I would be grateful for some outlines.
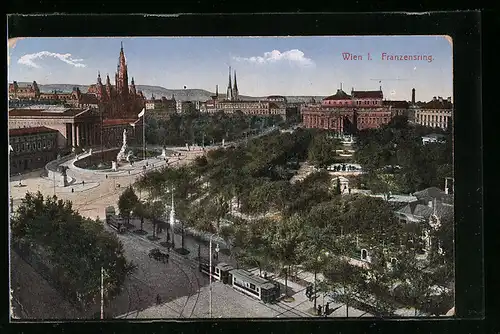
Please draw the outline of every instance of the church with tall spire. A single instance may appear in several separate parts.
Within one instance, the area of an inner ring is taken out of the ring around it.
[[[106,76],[106,81],[104,85],[99,71],[96,84],[89,86],[88,93],[96,95],[100,106],[103,110],[106,118],[125,119],[137,117],[144,106],[145,100],[143,93],[136,90],[134,79],[133,77],[129,85],[127,64],[122,41],[119,55],[114,85],[112,84],[108,73]]]
[[[229,67],[228,85],[227,88],[226,96],[226,100],[231,101],[235,101],[239,100],[239,94],[237,84],[236,71],[234,71],[234,85],[232,84],[231,67]]]

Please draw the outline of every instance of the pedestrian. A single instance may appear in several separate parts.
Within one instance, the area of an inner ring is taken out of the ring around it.
[[[71,192],[74,193],[74,188],[73,189],[72,187]]]
[[[105,175],[106,179],[108,179],[108,175],[107,174]]]
[[[83,179],[82,181],[82,186],[84,186],[85,185],[85,181]]]
[[[327,317],[329,313],[329,302],[327,302],[327,304],[325,306],[324,312],[324,316]]]
[[[323,306],[319,305],[317,307],[317,315],[320,316],[322,315],[322,307]]]
[[[159,294],[157,294],[156,299],[157,304],[160,304],[161,302],[161,298]]]

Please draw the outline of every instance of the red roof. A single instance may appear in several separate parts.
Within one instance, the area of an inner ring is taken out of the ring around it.
[[[44,126],[40,126],[42,127],[31,127],[25,128],[9,129],[9,136],[18,136],[34,134],[41,133],[54,132],[58,132],[57,130],[51,129]]]
[[[104,126],[109,125],[130,125],[130,123],[134,123],[138,120],[136,119],[107,119],[102,121]]]
[[[383,97],[383,95],[382,91],[352,91],[352,97],[356,99],[361,99],[365,98],[372,99],[382,99]]]
[[[352,97],[343,91],[344,90],[338,89],[336,93],[336,94],[329,96],[323,99],[324,100],[348,100]]]

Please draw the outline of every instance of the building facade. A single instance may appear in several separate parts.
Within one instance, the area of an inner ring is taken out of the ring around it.
[[[9,157],[10,175],[21,173],[36,169],[43,168],[49,162],[57,158],[58,149],[57,140],[59,131],[42,126],[37,127],[9,129],[9,149],[10,147]]]
[[[392,115],[390,108],[383,103],[383,94],[381,90],[377,91],[356,91],[352,90],[350,95],[345,92],[341,89],[338,89],[336,94],[326,97],[319,103],[309,103],[301,107],[302,123],[307,128],[320,128],[329,130],[333,130],[340,133],[353,133],[358,130],[373,128],[377,128],[390,122]]]
[[[234,73],[234,85],[232,84],[231,67],[229,70],[229,77],[227,90],[225,99],[220,98],[218,92],[218,86],[216,86],[216,93],[210,100],[206,101],[200,105],[200,112],[213,113],[222,112],[230,114],[241,112],[246,115],[269,116],[278,115],[284,119],[286,119],[287,109],[287,102],[285,97],[274,95],[262,100],[245,100],[241,99],[238,89],[236,73]]]
[[[446,100],[440,97],[434,97],[433,100],[426,103],[415,109],[415,123],[424,126],[436,128],[440,128],[445,130],[452,127],[453,108],[450,96]]]
[[[37,99],[40,95],[40,90],[35,80],[31,83],[19,83],[15,81],[9,85],[9,99]]]
[[[9,110],[9,129],[21,131],[31,131],[28,129],[44,127],[55,131],[55,149],[59,151],[96,146],[113,147],[120,147],[122,142],[123,130],[127,130],[129,144],[142,144],[142,130],[143,122],[140,114],[145,106],[143,93],[136,90],[133,78],[129,87],[128,80],[127,66],[122,44],[120,52],[117,71],[115,75],[115,86],[111,85],[109,75],[104,86],[98,73],[97,84],[90,86],[87,93],[81,93],[79,88],[75,87],[71,93],[53,93],[41,95],[35,82],[23,91],[17,83],[9,85],[9,95],[16,96],[34,96],[39,99],[52,100],[64,100],[69,107],[38,107],[34,106]]]

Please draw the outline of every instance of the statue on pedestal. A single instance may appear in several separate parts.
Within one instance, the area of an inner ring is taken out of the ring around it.
[[[125,128],[123,131],[123,137],[122,146],[117,156],[117,162],[124,161],[126,160],[126,155],[125,153],[127,149],[127,131]]]
[[[65,188],[66,187],[70,184],[68,184],[67,175],[67,169],[69,169],[70,168],[66,166],[62,166],[60,167],[62,179],[62,184]]]

